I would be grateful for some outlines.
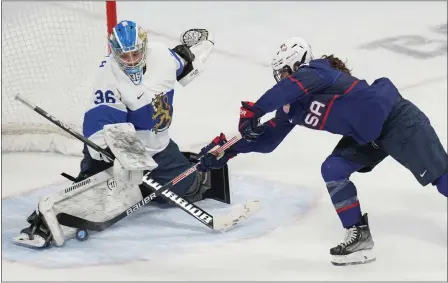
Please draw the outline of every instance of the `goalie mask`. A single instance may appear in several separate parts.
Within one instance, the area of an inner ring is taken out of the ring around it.
[[[277,51],[272,60],[271,65],[273,69],[273,75],[276,81],[278,82],[285,77],[292,74],[293,72],[297,71],[300,65],[307,63],[314,59],[313,52],[312,54],[311,46],[306,43],[303,39],[298,37],[294,37],[289,39],[283,43]]]
[[[113,29],[109,38],[109,45],[114,58],[119,66],[134,83],[135,84],[141,84],[143,73],[143,68],[146,62],[147,48],[146,50],[147,38],[147,33],[143,29],[134,22],[125,20],[117,24]]]

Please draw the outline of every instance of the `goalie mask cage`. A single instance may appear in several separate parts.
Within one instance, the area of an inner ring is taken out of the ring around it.
[[[92,90],[92,84],[97,70],[103,59],[109,52],[107,42],[108,35],[117,22],[116,1],[25,2],[13,1],[2,1],[2,8],[2,113],[2,151],[49,151],[72,155],[81,155],[82,143],[76,140],[68,134],[13,98],[19,93],[74,129],[82,133],[82,121]]]

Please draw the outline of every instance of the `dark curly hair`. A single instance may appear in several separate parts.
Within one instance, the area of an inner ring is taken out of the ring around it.
[[[323,54],[322,59],[328,59],[332,67],[337,69],[341,71],[350,75],[351,75],[351,70],[346,66],[346,62],[344,62],[340,59],[332,54],[330,55],[324,55]]]

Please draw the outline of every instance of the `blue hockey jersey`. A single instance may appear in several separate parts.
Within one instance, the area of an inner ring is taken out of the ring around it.
[[[384,122],[387,118],[399,95],[398,90],[388,78],[377,79],[371,86],[364,80],[360,80],[350,75],[333,68],[327,59],[317,59],[301,66],[296,72],[279,82],[262,96],[258,100],[254,105],[263,114],[276,111],[276,117],[265,123],[265,131],[255,142],[249,142],[242,140],[233,147],[238,152],[269,152],[275,149],[292,129],[297,125],[317,130],[322,130],[345,136],[351,136],[360,144],[364,144],[374,140],[379,137]]]

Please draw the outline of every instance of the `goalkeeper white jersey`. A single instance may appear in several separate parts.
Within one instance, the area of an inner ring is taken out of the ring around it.
[[[182,72],[184,65],[183,59],[177,54],[161,43],[148,43],[146,65],[141,84],[135,85],[119,67],[111,55],[101,62],[93,87],[90,99],[90,105],[84,116],[83,127],[83,135],[105,149],[106,145],[103,135],[103,127],[108,124],[123,123],[127,122],[133,124],[141,141],[152,155],[162,151],[168,145],[170,137],[168,131],[172,121],[173,113],[173,103],[174,89],[177,76]],[[93,159],[100,159],[99,153],[89,147],[89,152]]]

